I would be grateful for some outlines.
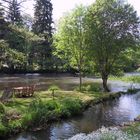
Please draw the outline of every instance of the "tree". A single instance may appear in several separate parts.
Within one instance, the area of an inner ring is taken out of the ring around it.
[[[21,7],[21,2],[19,2],[16,0],[12,0],[7,3],[9,4],[8,11],[8,16],[7,16],[9,21],[10,21],[11,24],[16,25],[22,25],[22,21],[23,23],[20,9]]]
[[[33,70],[33,65],[35,61],[36,63],[36,59],[41,59],[37,57],[39,52],[39,51],[38,47],[40,43],[44,41],[45,40],[41,38],[34,34],[33,32],[29,31],[27,30],[29,29],[22,28],[18,26],[14,25],[11,25],[9,26],[10,30],[9,34],[7,35],[7,39],[9,44],[9,48],[12,48],[10,49],[15,50],[20,53],[23,53],[25,58],[24,63],[21,63],[24,65],[20,68],[24,68],[26,70]]]
[[[84,26],[84,19],[86,11],[86,8],[81,5],[75,9],[70,13],[69,13],[64,17],[61,20],[59,24],[58,30],[56,36],[56,43],[57,55],[60,55],[64,59],[67,57],[70,63],[70,65],[78,69],[79,73],[80,84],[79,86],[81,91],[82,80],[82,76],[83,66],[85,58],[86,51],[85,36],[84,38],[85,33]]]
[[[1,4],[0,2],[0,39],[4,39],[5,34],[6,32],[6,28],[7,24],[5,20],[4,13],[4,9]]]
[[[49,0],[36,0],[35,11],[34,16],[34,20],[33,29],[34,33],[38,34],[36,35],[40,35],[42,36],[46,39],[48,39],[52,37],[52,22],[53,24],[52,15],[52,10],[53,10],[51,1]]]
[[[2,69],[4,67],[11,69],[11,67],[13,71],[14,68],[21,68],[23,64],[25,61],[25,57],[23,53],[17,51],[10,48],[9,49],[9,44],[4,40],[0,40],[0,69]]]
[[[40,62],[42,69],[46,64],[44,63],[48,63],[49,66],[50,60],[52,56],[52,50],[51,46],[52,42],[52,34],[53,30],[52,25],[53,22],[52,17],[52,9],[53,11],[51,0],[36,0],[35,9],[34,17],[33,30],[34,33],[42,37],[44,37],[45,41],[42,44],[42,49],[41,54],[40,54],[42,59],[40,60],[41,64]]]
[[[109,91],[107,84],[108,77],[112,70],[116,62],[126,49],[131,48],[133,48],[137,44],[139,36],[138,25],[139,27],[139,19],[137,16],[136,12],[131,5],[127,4],[124,3],[117,0],[98,0],[91,6],[90,6],[86,17],[86,24],[87,22],[86,31],[86,41],[88,42],[89,48],[89,53],[93,59],[94,63],[95,62],[102,77],[104,90]]]

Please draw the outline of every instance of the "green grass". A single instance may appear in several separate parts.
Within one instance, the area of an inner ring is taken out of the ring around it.
[[[140,83],[140,76],[126,76],[118,77],[112,76],[108,79],[113,80],[120,80],[125,82],[129,82]]]
[[[136,122],[130,125],[131,126],[126,126],[121,129],[125,132],[127,132],[127,134],[134,135],[138,136],[140,139],[140,122]]]
[[[82,86],[81,91],[85,93],[88,92],[86,93],[93,92],[102,92],[103,90],[101,83],[97,83],[85,82],[87,83],[83,83]],[[75,88],[76,91],[80,91],[79,88],[79,86]]]

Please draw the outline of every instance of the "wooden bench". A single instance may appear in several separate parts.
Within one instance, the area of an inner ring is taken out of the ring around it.
[[[32,97],[34,93],[35,89],[35,85],[33,85],[31,86],[17,87],[13,88],[13,92],[15,96],[20,98],[25,97]]]

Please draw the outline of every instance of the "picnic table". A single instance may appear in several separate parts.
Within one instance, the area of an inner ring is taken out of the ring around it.
[[[29,97],[33,96],[35,88],[35,85],[31,85],[33,86],[27,86],[19,87],[15,87],[11,90],[13,90],[13,94],[17,97]]]

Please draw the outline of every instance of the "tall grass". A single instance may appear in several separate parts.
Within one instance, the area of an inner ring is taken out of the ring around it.
[[[29,127],[35,126],[39,126],[48,122],[48,121],[56,119],[62,117],[68,117],[72,115],[77,114],[80,112],[81,112],[82,106],[82,102],[81,104],[80,100],[72,99],[64,99],[60,101],[56,100],[52,100],[48,101],[47,102],[40,99],[36,99],[38,100],[34,100],[30,105],[28,111],[25,115],[23,119],[24,126],[25,125]]]
[[[94,92],[92,91],[97,92],[98,92],[102,91],[102,87],[100,83],[92,83],[86,82],[88,83],[83,83],[82,86],[81,91],[84,92]],[[80,91],[79,87],[80,86],[76,87],[76,89],[74,90]]]
[[[23,112],[18,111],[20,110],[8,108],[5,109],[5,105],[1,103],[0,104],[0,136],[5,136],[12,133],[13,134],[18,132],[22,129],[26,130],[32,128],[41,127],[46,126],[46,125],[48,122],[49,121],[60,119],[62,117],[68,117],[75,114],[81,113],[82,109],[82,103],[81,101],[77,99],[67,98],[60,100],[51,100],[47,101],[39,98],[35,98]]]

